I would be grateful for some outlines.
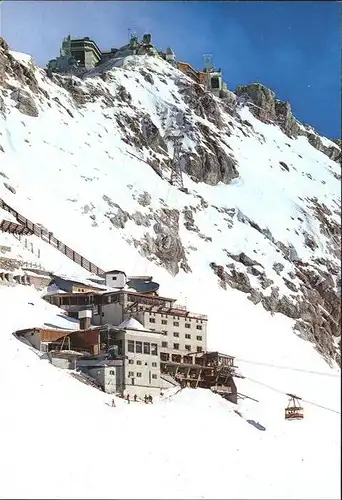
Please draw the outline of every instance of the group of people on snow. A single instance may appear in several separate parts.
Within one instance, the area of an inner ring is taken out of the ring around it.
[[[153,403],[153,399],[151,395],[146,395],[145,393],[144,400],[144,401],[146,404],[151,403],[151,404]],[[126,400],[129,405],[131,400],[129,394],[125,395],[127,396],[121,395],[122,398],[126,399]],[[136,393],[133,397],[133,401],[135,402],[139,401],[138,400]],[[112,407],[116,407],[115,401],[116,400],[112,399]]]

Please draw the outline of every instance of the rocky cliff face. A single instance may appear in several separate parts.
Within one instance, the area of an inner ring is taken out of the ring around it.
[[[258,83],[237,87],[235,93],[245,104],[249,105],[251,111],[257,118],[265,123],[273,123],[279,125],[284,132],[291,138],[295,138],[301,135],[306,137],[311,145],[328,156],[330,158],[337,161],[340,157],[341,153],[339,149],[332,146],[324,146],[318,134],[310,127],[301,125],[293,116],[290,103],[278,100],[274,92],[266,87]]]
[[[9,119],[18,124],[18,137],[13,129],[10,143],[0,131],[0,160],[12,188],[13,202],[24,192],[30,193],[30,183],[25,181],[26,161],[39,165],[42,157],[49,174],[44,181],[42,166],[35,178],[42,190],[49,189],[50,175],[64,175],[57,203],[72,205],[93,230],[107,228],[117,245],[124,242],[147,260],[165,269],[174,277],[206,276],[208,283],[214,275],[219,288],[238,291],[257,307],[262,307],[272,315],[281,314],[291,319],[295,332],[313,343],[327,360],[335,359],[340,362],[340,263],[341,253],[340,202],[340,169],[337,161],[341,154],[340,145],[318,135],[311,127],[302,125],[292,114],[290,104],[277,100],[274,92],[259,84],[240,86],[233,92],[227,91],[221,99],[216,99],[156,55],[121,58],[80,78],[55,75],[51,79],[28,58],[9,51],[7,44],[0,39],[0,118],[5,128]],[[184,194],[169,185],[173,153],[172,135],[181,131],[184,138],[179,162],[189,193]],[[73,192],[77,177],[82,183],[76,198]],[[50,127],[59,131],[57,135],[47,136]],[[45,225],[53,224],[51,217]]]

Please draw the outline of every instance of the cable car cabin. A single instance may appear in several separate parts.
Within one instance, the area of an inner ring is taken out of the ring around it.
[[[304,412],[303,408],[300,404],[299,399],[302,399],[293,395],[289,395],[290,397],[289,402],[287,408],[285,408],[285,419],[288,420],[302,420],[304,417]]]

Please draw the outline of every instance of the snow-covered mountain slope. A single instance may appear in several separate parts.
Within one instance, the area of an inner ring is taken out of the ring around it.
[[[212,313],[211,323],[214,333],[218,326],[215,322],[219,303],[209,304],[207,298],[219,286],[237,289],[245,294],[240,300],[249,305],[246,299],[272,313],[279,312],[290,317],[299,335],[314,342],[327,358],[338,358],[334,338],[339,336],[340,313],[338,292],[340,257],[340,168],[335,160],[340,151],[337,145],[296,121],[285,104],[276,100],[272,92],[259,85],[240,87],[238,99],[231,91],[220,101],[204,91],[171,65],[157,56],[131,56],[113,61],[92,71],[82,79],[56,76],[51,81],[28,56],[9,51],[2,42],[1,57],[2,65],[1,170],[4,181],[0,188],[0,195],[28,218],[42,224],[68,245],[103,268],[121,267],[131,273],[149,270],[162,284],[161,293],[179,295],[180,288],[191,306]],[[170,136],[181,129],[184,136],[181,160],[188,195],[168,183],[173,151]],[[220,294],[228,304],[235,292]],[[203,288],[201,296],[193,292]]]
[[[1,498],[290,498],[339,499],[339,468],[340,438],[339,415],[312,405],[306,407],[305,422],[285,422],[283,418],[284,396],[243,380],[239,389],[261,399],[259,403],[247,400],[236,406],[205,390],[186,389],[175,395],[173,390],[152,405],[133,403],[128,405],[117,397],[116,408],[109,407],[112,397],[77,381],[65,370],[59,370],[40,357],[37,352],[12,336],[11,332],[32,324],[71,328],[70,320],[63,319],[63,312],[43,301],[33,289],[19,286],[0,290],[2,333],[0,339],[2,358],[0,430]],[[312,395],[337,409],[336,396],[340,379],[298,373],[285,384],[285,377],[272,371],[272,385],[282,381],[287,388],[291,386],[305,390],[312,386]],[[310,359],[316,367],[320,367],[319,355],[312,350]],[[308,350],[303,348],[303,365],[308,366]],[[329,388],[323,401],[322,385]],[[329,379],[329,383],[320,385],[323,377]],[[14,314],[13,306],[22,313]]]
[[[295,498],[339,498],[339,415],[328,409],[340,410],[340,378],[333,359],[339,360],[340,322],[340,168],[336,160],[341,151],[335,144],[296,121],[283,103],[262,86],[252,85],[217,100],[159,57],[133,56],[111,62],[80,79],[55,76],[51,79],[26,55],[8,51],[3,41],[0,47],[0,197],[26,217],[45,226],[67,245],[104,269],[121,268],[129,274],[150,275],[160,283],[160,294],[176,297],[190,309],[209,315],[208,347],[232,354],[246,379],[237,381],[239,391],[259,401],[238,403],[242,418],[234,413],[234,407],[204,391],[185,391],[166,403],[136,409],[123,407],[114,415],[101,396],[43,362],[10,335],[15,329],[44,321],[42,315],[28,317],[28,302],[36,303],[37,310],[46,306],[32,290],[2,289],[0,306],[4,322],[2,341],[8,354],[7,377],[18,369],[26,383],[5,389],[5,422],[17,422],[20,429],[12,427],[5,448],[24,442],[27,454],[38,436],[29,434],[18,418],[21,394],[38,401],[32,420],[59,422],[61,413],[82,424],[79,433],[87,436],[85,443],[76,436],[80,458],[107,442],[103,460],[98,461],[102,477],[110,478],[113,468],[121,481],[103,480],[84,472],[84,463],[77,461],[65,484],[57,483],[54,495],[126,497],[150,497]],[[53,271],[77,273],[77,265],[33,235],[30,240],[40,251],[40,263]],[[181,162],[186,193],[169,184],[173,149],[170,136],[181,129],[184,135]],[[300,425],[283,421],[283,409],[287,402],[284,392],[292,392],[325,408],[304,403],[306,418]],[[32,496],[49,496],[46,483],[33,479],[32,463],[24,474]],[[11,484],[10,472],[15,459],[13,450],[7,462],[3,495],[21,495],[20,486]],[[53,449],[41,447],[39,457],[47,455],[56,466],[62,461],[62,442]],[[98,444],[87,440],[92,421],[104,421]],[[142,457],[132,465],[130,449],[141,449]],[[265,426],[265,433],[246,423],[248,418]],[[176,454],[184,445],[196,452],[191,456]],[[126,474],[129,468],[136,470],[137,480],[131,482]],[[128,429],[119,445],[114,431]],[[129,433],[142,420],[140,437]],[[14,322],[9,315],[12,310],[20,311]],[[198,468],[199,453],[205,475]],[[226,481],[229,474],[237,481]]]

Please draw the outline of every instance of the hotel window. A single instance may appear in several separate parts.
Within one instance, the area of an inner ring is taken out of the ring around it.
[[[175,321],[173,322],[173,326],[177,326],[178,327],[179,326],[179,322]]]
[[[185,328],[189,328],[192,326],[188,323],[186,323],[185,326]]]
[[[197,347],[197,351],[198,353],[202,352],[202,347],[198,346]]]
[[[151,323],[155,323],[155,318],[149,318],[149,322]]]
[[[163,330],[161,331],[163,335],[167,335],[167,331],[165,330]]]
[[[174,343],[173,345],[173,349],[175,350],[179,350],[179,344],[178,343]]]
[[[142,342],[138,341],[136,341],[136,353],[142,353]]]
[[[202,336],[196,336],[196,340],[198,341],[202,341]]]
[[[167,324],[167,320],[161,320],[161,324],[166,325]]]
[[[152,362],[152,366],[153,368],[157,368],[157,363],[156,362]]]
[[[167,348],[168,347],[168,343],[165,341],[163,341],[161,345],[163,348]]]
[[[185,350],[191,351],[191,345],[185,345]]]
[[[201,330],[202,330],[202,325],[196,325],[196,329]]]
[[[134,377],[134,372],[130,371],[128,373],[128,377]]]
[[[128,340],[128,352],[134,353],[134,341]]]
[[[191,339],[191,335],[189,334],[185,334],[185,338],[187,339]]]
[[[110,370],[109,374],[111,375],[115,375],[115,371],[114,370]]]
[[[157,375],[156,374],[152,374],[152,379],[157,379]]]
[[[137,372],[136,375],[137,378],[141,378],[142,376],[141,372]]]
[[[144,354],[145,354],[149,355],[150,353],[150,343],[148,343],[144,342],[143,345],[143,350]]]
[[[158,354],[158,348],[157,344],[153,343],[151,345],[151,355],[153,355],[157,356]]]
[[[141,365],[142,364],[141,360],[137,360],[136,363],[137,365]]]
[[[130,364],[134,364],[134,360],[133,359],[129,359],[128,363]]]
[[[173,332],[173,336],[175,337],[179,337],[179,333],[177,332]]]

